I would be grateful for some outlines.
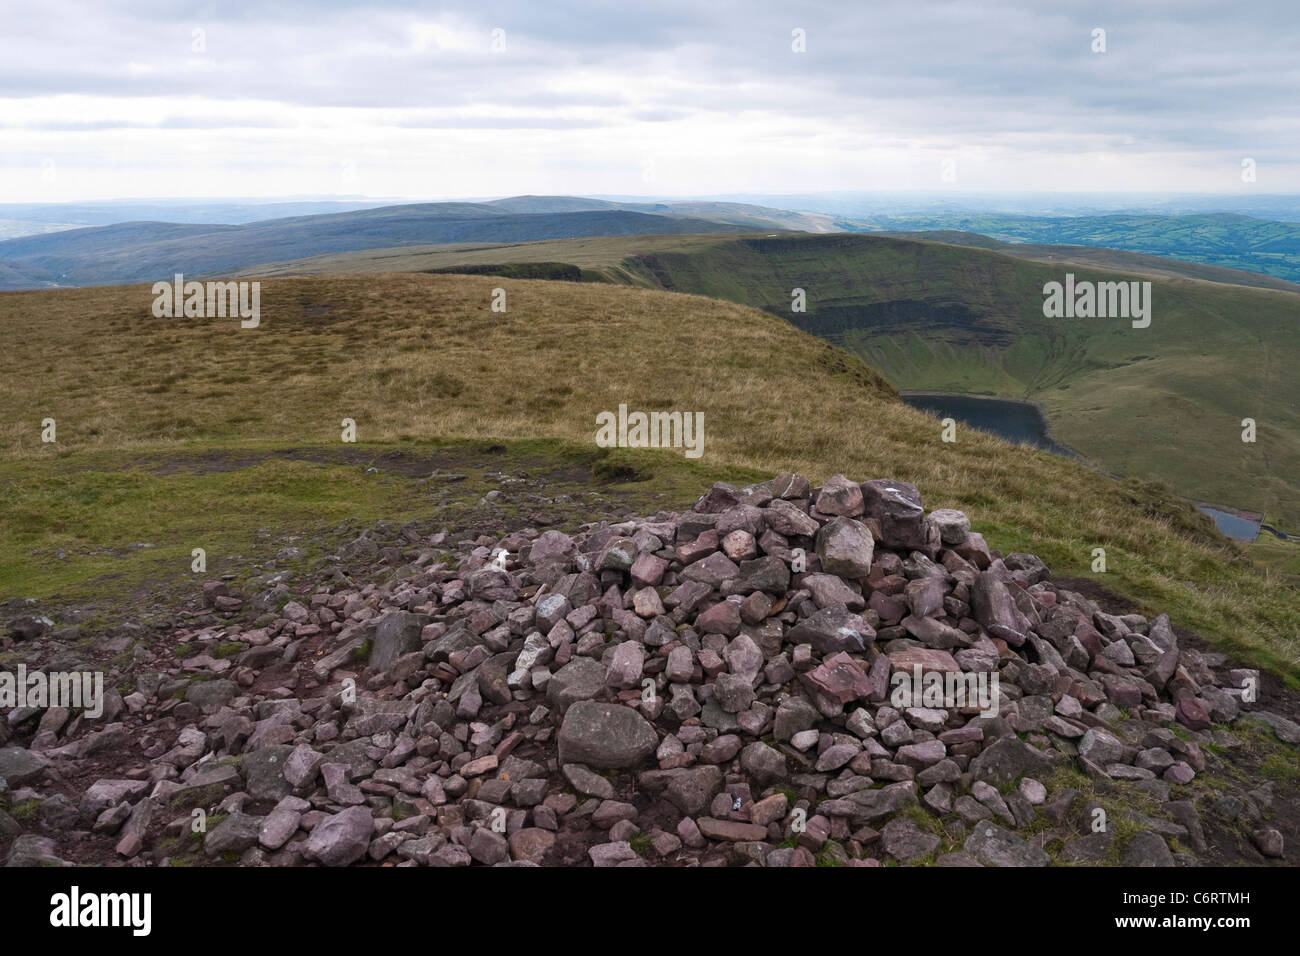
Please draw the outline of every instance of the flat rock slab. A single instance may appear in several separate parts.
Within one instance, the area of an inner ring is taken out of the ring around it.
[[[734,842],[761,841],[767,838],[767,827],[738,821],[720,820],[708,817],[701,817],[696,821],[701,834],[710,839]]]
[[[1049,865],[1050,859],[1047,853],[1039,847],[1027,842],[1012,832],[986,820],[976,824],[974,831],[965,841],[963,848],[985,866],[1006,867],[1044,867]]]

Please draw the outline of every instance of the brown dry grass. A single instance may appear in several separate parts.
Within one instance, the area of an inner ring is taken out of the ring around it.
[[[1102,582],[1222,645],[1289,672],[1300,664],[1300,612],[1292,589],[1208,530],[1208,521],[1157,487],[1109,481],[1084,466],[964,430],[955,444],[943,443],[938,421],[904,407],[876,374],[848,355],[763,312],[706,298],[611,286],[410,274],[264,280],[260,329],[240,330],[238,320],[155,319],[147,286],[0,294],[0,329],[12,373],[0,381],[6,472],[42,474],[86,450],[231,445],[272,440],[315,444],[338,441],[342,418],[355,419],[360,440],[372,443],[457,437],[594,439],[596,414],[625,403],[632,409],[704,412],[705,462],[802,473],[819,480],[839,471],[859,479],[888,476],[917,483],[930,507],[962,507],[998,547],[1036,551],[1061,573],[1087,573],[1093,547],[1105,547],[1109,566]],[[59,445],[40,444],[40,421],[57,419]],[[490,311],[493,288],[507,290],[508,312]],[[664,451],[666,468],[682,453]]]

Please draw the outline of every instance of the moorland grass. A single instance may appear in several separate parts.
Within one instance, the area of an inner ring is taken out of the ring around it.
[[[0,329],[10,367],[26,371],[0,380],[3,431],[0,563],[7,597],[26,593],[33,549],[46,552],[65,539],[84,547],[119,547],[142,538],[151,512],[171,516],[152,531],[154,546],[187,555],[192,536],[266,524],[291,525],[323,502],[330,516],[373,514],[404,494],[381,485],[303,471],[249,472],[222,489],[174,474],[141,476],[132,461],[269,443],[296,446],[339,444],[342,418],[355,419],[359,441],[380,447],[455,438],[560,441],[591,448],[597,413],[625,403],[632,409],[698,411],[705,414],[705,457],[692,463],[675,450],[642,453],[681,495],[685,474],[698,490],[712,476],[799,471],[819,481],[839,471],[858,479],[889,476],[918,484],[929,506],[965,509],[995,547],[1039,553],[1059,575],[1088,576],[1244,659],[1296,677],[1300,670],[1300,603],[1284,572],[1253,564],[1204,517],[1159,485],[1110,480],[1083,465],[967,430],[945,444],[937,420],[906,408],[882,378],[852,356],[760,310],[701,297],[603,285],[438,275],[271,279],[263,282],[261,327],[244,331],[234,319],[155,319],[148,286],[0,293]],[[119,484],[77,483],[76,473],[120,474]],[[58,444],[41,444],[41,420],[57,420]],[[1107,573],[1091,575],[1092,552],[1106,549]],[[494,288],[506,289],[508,312],[491,312]],[[45,585],[69,587],[67,577]]]

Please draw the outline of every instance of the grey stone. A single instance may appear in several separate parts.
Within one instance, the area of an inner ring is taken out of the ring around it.
[[[10,747],[0,748],[0,777],[7,781],[10,788],[21,787],[41,782],[48,774],[51,761],[40,755],[24,748],[14,746]]]
[[[349,808],[325,818],[316,825],[304,847],[304,855],[326,866],[336,867],[347,865],[361,859],[367,853],[374,826],[370,811],[362,806]]]
[[[592,699],[602,692],[606,685],[607,672],[605,667],[592,658],[580,656],[574,658],[553,674],[547,686],[547,701],[561,713],[565,713],[574,702]]]
[[[1149,831],[1141,831],[1132,839],[1121,855],[1121,865],[1128,867],[1174,867],[1175,862],[1166,842],[1161,836]]]
[[[816,536],[816,550],[824,572],[848,579],[859,579],[867,577],[870,572],[874,551],[874,540],[870,530],[861,522],[851,517],[840,516],[833,519],[821,527]]]
[[[51,838],[30,834],[17,836],[10,849],[6,862],[6,867],[61,866],[72,866],[73,864],[62,859],[57,855],[55,841]]]
[[[998,739],[972,760],[970,767],[973,779],[986,781],[998,787],[1008,786],[1016,783],[1019,778],[1026,775],[1035,777],[1049,775],[1053,765],[1051,759],[1035,748],[1013,736],[1006,736]]]
[[[614,788],[612,783],[604,777],[577,763],[565,763],[562,767],[562,772],[566,780],[580,793],[602,799],[611,799],[614,795]]]
[[[975,824],[974,830],[964,843],[964,849],[986,866],[1045,867],[1051,862],[1048,854],[1039,847],[1027,842],[1012,832],[986,820]]]
[[[881,834],[881,846],[886,853],[902,862],[909,862],[933,854],[941,845],[941,838],[934,834],[922,831],[913,821],[902,818],[895,818],[885,825]]]
[[[875,631],[865,619],[849,610],[843,605],[831,605],[816,612],[800,622],[787,633],[786,640],[794,644],[810,644],[819,653],[827,655],[842,651],[857,653],[864,651],[867,643],[875,639]]]
[[[369,666],[377,672],[386,672],[398,658],[421,648],[421,632],[430,621],[429,616],[401,611],[390,611],[378,619],[373,630]]]
[[[562,763],[584,763],[597,768],[620,768],[636,766],[652,754],[658,745],[658,739],[652,725],[636,711],[621,705],[582,700],[571,705],[566,713],[558,736],[559,758]]]
[[[275,802],[290,793],[293,788],[284,773],[287,760],[295,748],[288,745],[276,745],[253,751],[244,756],[241,766],[246,783],[246,789],[255,802]]]
[[[235,812],[227,816],[206,833],[204,840],[204,851],[207,856],[214,856],[228,854],[238,854],[258,844],[262,818]]]
[[[787,776],[786,758],[778,751],[759,740],[747,746],[741,752],[741,766],[760,786],[782,780]]]

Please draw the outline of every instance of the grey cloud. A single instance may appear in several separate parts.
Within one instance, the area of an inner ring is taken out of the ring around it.
[[[1294,53],[1300,8],[1293,0],[1257,0],[1244,9],[1212,0],[1111,0],[1083,5],[1017,0],[894,0],[802,3],[677,0],[630,4],[501,0],[445,3],[290,0],[273,6],[251,0],[197,5],[159,0],[50,0],[14,11],[0,57],[0,97],[17,99],[59,94],[121,99],[180,96],[209,101],[254,100],[298,108],[351,108],[375,113],[363,121],[403,129],[580,130],[750,116],[771,124],[774,135],[797,138],[813,127],[842,133],[842,150],[854,150],[856,130],[876,130],[876,142],[935,141],[1042,151],[1086,141],[1139,151],[1266,151],[1300,156],[1300,66]],[[148,124],[97,116],[6,125],[52,133],[148,128]],[[415,22],[439,23],[472,39],[470,49],[410,49]],[[175,116],[158,125],[165,129],[278,126],[273,122],[233,120],[222,106],[211,115]],[[207,30],[207,53],[189,51],[191,29]],[[1091,52],[1091,30],[1107,30],[1107,53]],[[506,30],[506,53],[490,52],[490,30]],[[807,53],[791,51],[791,30],[807,30]]]

